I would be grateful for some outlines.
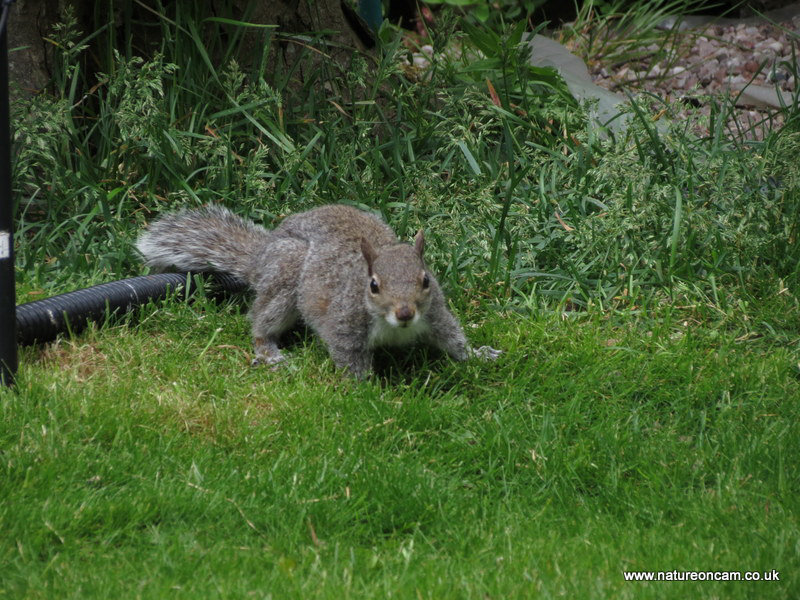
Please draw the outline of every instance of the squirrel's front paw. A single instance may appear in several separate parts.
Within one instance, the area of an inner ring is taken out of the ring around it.
[[[478,358],[482,360],[495,360],[502,354],[502,350],[495,349],[489,346],[482,346],[478,348],[470,348],[469,352],[472,357]]]

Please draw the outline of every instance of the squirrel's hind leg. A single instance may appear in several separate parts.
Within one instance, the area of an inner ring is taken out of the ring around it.
[[[299,315],[294,307],[294,299],[286,298],[289,294],[284,293],[265,302],[259,302],[257,297],[250,314],[252,322],[252,331],[255,356],[253,365],[262,364],[273,365],[283,362],[286,358],[278,346],[278,341],[283,333],[295,323]]]
[[[296,296],[297,275],[301,268],[307,249],[307,244],[299,240],[288,238],[284,238],[269,244],[259,257],[258,277],[253,283],[256,295],[249,313],[252,326],[252,332],[255,354],[253,364],[264,364],[273,365],[284,361],[285,357],[278,347],[278,341],[283,333],[294,325],[299,317]]]

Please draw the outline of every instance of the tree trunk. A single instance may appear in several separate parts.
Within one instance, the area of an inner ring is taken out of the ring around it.
[[[59,0],[19,0],[11,5],[7,24],[9,57],[9,78],[12,83],[12,95],[38,92],[46,85],[50,78],[47,44],[43,38],[47,37],[59,13]]]

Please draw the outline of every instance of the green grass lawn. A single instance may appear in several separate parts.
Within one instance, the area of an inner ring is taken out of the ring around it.
[[[741,321],[735,312],[713,319],[665,308],[644,314],[480,311],[484,321],[468,332],[476,343],[491,343],[506,350],[498,363],[456,364],[422,349],[404,361],[383,357],[380,377],[357,383],[336,372],[318,340],[301,335],[291,341],[292,362],[280,371],[249,367],[247,319],[233,306],[169,304],[133,327],[113,326],[50,347],[24,351],[18,392],[0,392],[0,597],[51,598],[133,597],[430,598],[580,597],[585,598],[788,598],[799,589],[800,377],[796,322]],[[641,583],[624,581],[623,570],[674,571],[766,571],[779,570],[780,582]],[[795,308],[778,302],[761,316]]]

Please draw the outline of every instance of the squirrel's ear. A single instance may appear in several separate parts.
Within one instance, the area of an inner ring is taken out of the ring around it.
[[[367,238],[361,237],[361,251],[367,263],[368,269],[368,274],[372,276],[372,271],[373,263],[375,259],[375,254],[374,250],[371,245],[366,239]]]
[[[417,233],[414,239],[414,247],[419,257],[422,258],[425,244],[424,233],[421,228]]]

